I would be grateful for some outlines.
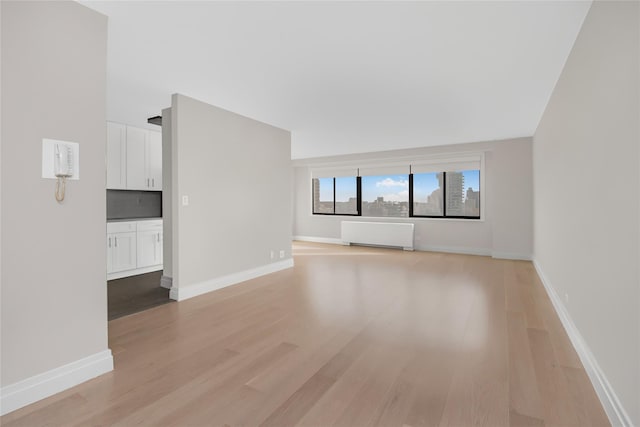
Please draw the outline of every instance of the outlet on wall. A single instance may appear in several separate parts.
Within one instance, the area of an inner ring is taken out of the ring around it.
[[[281,259],[285,257],[285,252],[284,250],[280,250],[280,253],[279,254]]]
[[[273,250],[270,251],[270,256],[271,260],[275,259],[275,251]]]

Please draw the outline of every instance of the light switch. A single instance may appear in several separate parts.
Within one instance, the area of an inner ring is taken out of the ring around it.
[[[189,204],[189,197],[187,195],[183,195],[185,196],[182,196],[182,205],[184,206],[188,206]]]

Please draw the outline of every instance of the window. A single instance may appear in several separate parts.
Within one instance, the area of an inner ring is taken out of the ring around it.
[[[480,218],[480,170],[470,170],[462,172],[464,177],[465,186],[466,190],[464,190],[465,198],[465,216],[467,217]]]
[[[443,173],[421,173],[419,174],[413,174],[413,183],[412,187],[413,193],[413,216],[434,216],[436,217],[444,215],[443,196],[443,181],[444,177]]]
[[[464,170],[466,171],[446,172],[446,216],[469,218],[480,218],[480,200],[479,181],[480,175],[479,170]]]
[[[409,175],[379,175],[377,176],[362,176],[362,216],[383,217],[409,217]]]
[[[313,178],[313,214],[334,214],[334,191],[333,178]]]
[[[345,215],[371,217],[412,217],[445,218],[480,219],[480,177],[481,155],[470,154],[453,159],[435,162],[427,160],[417,164],[372,166],[362,168],[320,169],[312,171],[313,214],[330,215]]]
[[[348,177],[326,178],[312,178],[313,205],[313,214],[320,214],[355,215],[359,215],[358,185],[359,179],[355,176]]]
[[[335,213],[337,214],[358,215],[357,177],[353,176],[354,177],[335,177]]]
[[[411,175],[412,183],[412,211],[411,216],[480,219],[480,170],[465,170],[457,171],[422,173]]]

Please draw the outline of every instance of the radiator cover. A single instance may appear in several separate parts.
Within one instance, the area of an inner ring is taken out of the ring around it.
[[[341,226],[341,238],[344,245],[355,244],[395,247],[401,247],[405,250],[413,250],[414,230],[414,224],[408,223],[368,222],[346,221],[342,221]]]

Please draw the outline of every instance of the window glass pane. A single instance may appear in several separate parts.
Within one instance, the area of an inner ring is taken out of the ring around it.
[[[339,177],[335,178],[335,198],[336,204],[335,206],[336,214],[351,214],[355,215],[358,213],[357,208],[357,180],[355,176],[353,177]]]
[[[387,217],[408,217],[408,175],[382,175],[380,176],[365,176],[361,178],[362,186],[362,216]]]
[[[334,213],[334,207],[333,203],[334,199],[333,186],[333,178],[313,178],[313,213]]]
[[[479,187],[480,174],[480,170],[465,170],[467,171],[446,172],[446,212],[447,216],[455,216],[480,217],[480,185]]]
[[[443,192],[442,188],[443,178],[443,173],[422,173],[413,175],[413,214],[417,216],[443,216]]]

